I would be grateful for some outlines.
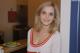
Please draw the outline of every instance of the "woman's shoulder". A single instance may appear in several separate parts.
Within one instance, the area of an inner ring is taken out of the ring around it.
[[[57,31],[56,32],[52,34],[53,39],[55,37],[56,38],[60,38],[60,33],[61,32]]]
[[[28,33],[30,33],[32,29],[31,27],[28,31]]]
[[[60,35],[60,32],[58,31],[55,32],[56,35]]]
[[[30,36],[32,32],[31,33],[32,29],[31,27],[28,31],[28,35],[27,33],[28,37],[29,39],[30,37]]]
[[[60,32],[59,31],[55,31],[52,35],[60,35]]]

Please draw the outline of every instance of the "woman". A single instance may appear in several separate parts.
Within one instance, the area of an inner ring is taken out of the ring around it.
[[[56,5],[51,2],[47,2],[43,3],[42,5],[40,5],[35,14],[35,21],[34,25],[28,32],[28,48],[27,49],[28,53],[60,53],[60,39],[59,28],[58,30],[59,26],[59,15],[58,10]]]

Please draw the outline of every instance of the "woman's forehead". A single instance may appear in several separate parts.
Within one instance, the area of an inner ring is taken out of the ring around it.
[[[54,12],[54,7],[50,6],[46,6],[44,7],[43,7],[41,11],[52,12]]]

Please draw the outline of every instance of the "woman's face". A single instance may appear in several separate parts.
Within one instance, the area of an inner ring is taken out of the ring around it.
[[[54,19],[54,8],[51,6],[46,6],[41,10],[40,17],[41,23],[46,26],[49,26],[52,22]]]

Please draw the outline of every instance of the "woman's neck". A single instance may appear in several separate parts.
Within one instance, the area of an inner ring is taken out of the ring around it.
[[[45,32],[49,30],[49,26],[43,26],[41,29],[41,31],[45,31]]]

